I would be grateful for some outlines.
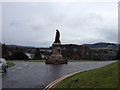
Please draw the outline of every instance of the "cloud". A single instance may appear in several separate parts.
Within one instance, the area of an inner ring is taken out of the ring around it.
[[[18,27],[22,25],[22,23],[18,22],[11,22],[9,25],[12,27],[17,27],[18,25]]]
[[[32,30],[35,31],[39,31],[42,30],[40,31],[44,30],[44,26],[40,25],[31,25]]]
[[[3,41],[8,44],[14,43],[17,44],[17,43],[22,45],[45,46],[50,45],[53,43],[55,35],[55,30],[59,28],[61,35],[61,42],[64,43],[74,43],[79,44],[90,43],[103,42],[101,41],[108,42],[113,42],[117,43],[118,42],[117,37],[118,30],[117,29],[118,24],[117,21],[117,3],[101,2],[103,3],[54,3],[49,2],[33,3],[17,3],[13,2],[15,3],[3,3]]]

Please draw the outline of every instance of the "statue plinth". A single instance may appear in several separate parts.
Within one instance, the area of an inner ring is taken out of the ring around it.
[[[49,59],[46,60],[46,64],[67,64],[68,62],[68,61],[64,59],[61,53],[61,47],[60,49],[61,43],[53,43],[52,46],[53,50],[52,54]]]

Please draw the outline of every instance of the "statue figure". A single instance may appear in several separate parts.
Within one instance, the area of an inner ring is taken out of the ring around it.
[[[56,31],[55,40],[52,45],[52,55],[47,59],[46,60],[45,64],[66,64],[68,63],[67,59],[66,61],[62,55],[61,50],[61,45],[62,45],[60,41],[60,33],[57,29]]]
[[[55,39],[54,43],[60,43],[60,33],[57,28],[56,33]]]

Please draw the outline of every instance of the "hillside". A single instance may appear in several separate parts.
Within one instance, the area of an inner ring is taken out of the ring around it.
[[[114,49],[118,48],[118,45],[113,43],[94,43],[96,44],[92,44],[91,43],[90,48],[110,48]]]
[[[90,48],[118,48],[118,45],[113,43],[111,43],[99,42],[100,43],[88,44],[82,44],[89,47]],[[81,45],[73,44],[62,44],[61,47],[75,48],[77,48]],[[36,47],[28,46],[14,45],[7,45],[8,47],[15,48],[15,47],[22,48],[36,48]],[[48,47],[48,48],[52,48],[50,47],[52,46]],[[37,48],[38,48],[39,47],[37,47]],[[41,46],[41,48],[42,48],[42,47]]]

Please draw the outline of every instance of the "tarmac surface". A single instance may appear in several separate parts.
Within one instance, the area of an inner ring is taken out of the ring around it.
[[[8,69],[8,72],[2,75],[2,89],[7,88],[7,90],[11,88],[11,90],[13,90],[13,88],[18,88],[23,90],[23,88],[27,88],[27,90],[31,88],[35,90],[36,89],[41,90],[47,85],[53,81],[61,77],[75,72],[80,71],[91,69],[92,69],[104,66],[113,62],[115,61],[102,61],[100,62],[68,62],[68,64],[54,65],[49,64],[45,64],[45,62],[15,62],[16,65]]]

